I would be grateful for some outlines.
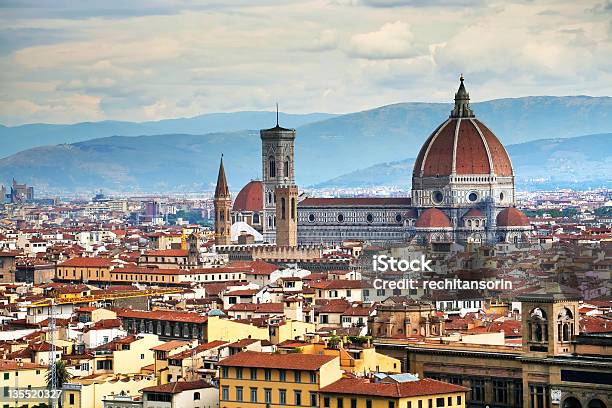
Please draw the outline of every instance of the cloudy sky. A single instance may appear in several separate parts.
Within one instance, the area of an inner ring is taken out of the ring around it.
[[[110,119],[140,121],[197,115],[208,112],[247,110],[271,110],[278,100],[283,111],[299,113],[312,112],[344,113],[404,101],[449,101],[456,88],[458,75],[463,72],[473,101],[530,95],[612,95],[612,2],[608,0],[531,1],[441,0],[322,0],[318,1],[244,0],[215,0],[196,2],[185,0],[114,0],[90,2],[67,0],[2,0],[0,10],[0,124],[9,125],[37,122],[64,123]]]

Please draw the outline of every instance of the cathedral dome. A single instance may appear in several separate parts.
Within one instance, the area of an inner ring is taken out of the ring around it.
[[[527,227],[531,225],[528,218],[524,213],[514,207],[510,207],[503,210],[497,215],[496,220],[498,227]]]
[[[492,131],[476,118],[469,105],[469,95],[466,91],[461,77],[461,83],[458,91],[455,95],[455,106],[449,118],[436,129],[428,138],[422,147],[417,157],[414,168],[413,177],[432,177],[456,175],[492,175],[505,177],[514,175],[508,154],[502,144]]]
[[[416,222],[416,228],[452,228],[452,224],[446,214],[440,210],[436,208],[429,208],[422,213],[419,217]]]
[[[237,211],[241,212],[246,211],[259,212],[263,210],[263,185],[261,181],[257,180],[252,180],[240,190],[233,204],[233,211]]]

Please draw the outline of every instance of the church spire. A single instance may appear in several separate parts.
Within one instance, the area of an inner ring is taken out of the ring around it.
[[[223,155],[222,153],[221,158],[216,187],[215,193],[215,197],[229,197],[230,194],[225,174],[223,162]]]
[[[471,118],[475,116],[469,105],[469,94],[466,90],[464,83],[464,78],[462,73],[460,79],[460,85],[458,90],[455,94],[455,106],[450,116],[452,118]]]

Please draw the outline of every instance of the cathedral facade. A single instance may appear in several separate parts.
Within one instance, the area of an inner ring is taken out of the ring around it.
[[[252,181],[239,193],[233,209],[232,220],[254,221],[253,227],[262,230],[264,242],[281,245],[296,245],[339,244],[348,240],[357,240],[379,244],[414,241],[424,244],[523,242],[528,240],[531,228],[528,218],[515,207],[515,179],[511,161],[503,145],[491,130],[477,118],[470,106],[468,93],[461,76],[459,88],[455,95],[455,105],[448,118],[437,127],[425,141],[416,159],[412,175],[411,197],[397,198],[366,197],[360,198],[335,198],[299,197],[294,172],[294,145],[296,131],[278,126],[261,131],[263,181]]]

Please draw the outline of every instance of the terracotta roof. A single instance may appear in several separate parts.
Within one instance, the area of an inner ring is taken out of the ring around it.
[[[482,217],[484,216],[482,212],[480,210],[472,208],[463,216],[464,218],[469,217]]]
[[[233,206],[233,211],[246,211],[259,212],[263,210],[263,185],[262,181],[256,180],[252,180],[242,188],[236,197]]]
[[[410,198],[398,197],[370,197],[358,198],[360,197],[352,198],[321,198],[309,197],[298,203],[298,206],[303,207],[316,207],[325,206],[325,207],[342,206],[408,206],[412,204]]]
[[[242,304],[235,304],[230,307],[227,311],[244,311],[256,313],[268,313],[283,314],[283,303],[263,303],[259,304],[249,303],[244,303]]]
[[[528,217],[523,213],[514,207],[510,207],[503,210],[496,216],[497,226],[509,227],[513,227],[517,226],[521,227],[530,225]]]
[[[42,365],[33,363],[25,362],[19,362],[14,360],[10,360],[0,359],[0,371],[24,370],[29,369],[45,369],[48,367]]]
[[[194,390],[206,388],[210,388],[213,386],[207,382],[203,380],[197,381],[181,381],[168,383],[166,384],[148,387],[143,388],[141,391],[145,393],[149,392],[153,393],[158,393],[177,394],[184,391]]]
[[[453,118],[446,121],[435,130],[424,143],[415,162],[413,175],[419,177],[449,176],[454,170],[456,175],[491,175],[491,164],[493,164],[493,172],[498,176],[512,176],[512,166],[506,150],[494,134],[481,122],[476,119],[463,119]]]
[[[264,353],[249,351],[245,351],[223,359],[218,365],[225,366],[252,367],[265,368],[288,369],[297,369],[311,371],[319,369],[320,367],[338,357],[333,356],[300,354],[295,353],[287,354],[282,354]]]
[[[227,343],[224,341],[217,340],[207,343],[201,344],[192,349],[186,350],[173,355],[169,358],[176,360],[181,360],[191,356],[198,353],[226,345]]]
[[[59,264],[58,266],[84,267],[99,267],[97,268],[109,267],[112,265],[112,261],[107,258],[101,258],[79,257],[74,258],[70,259]]]
[[[451,228],[452,224],[446,214],[440,210],[436,208],[429,208],[422,213],[417,220],[415,224],[417,228]]]
[[[400,383],[377,383],[371,382],[367,379],[355,378],[343,378],[319,390],[322,393],[347,394],[377,396],[381,397],[400,398],[433,395],[462,392],[466,392],[470,389],[457,385],[443,382],[431,379],[423,379],[415,381],[408,381]]]
[[[150,350],[157,351],[170,351],[175,349],[178,348],[190,345],[190,342],[177,340],[171,340],[157,346],[150,348]]]

